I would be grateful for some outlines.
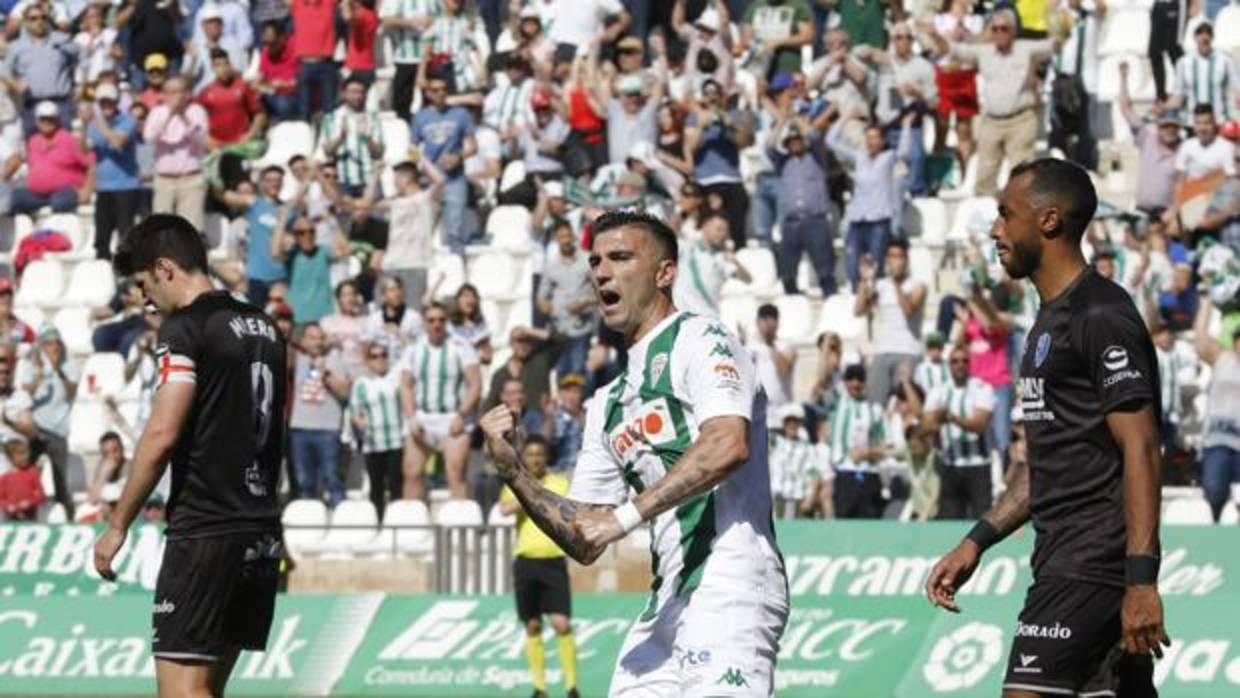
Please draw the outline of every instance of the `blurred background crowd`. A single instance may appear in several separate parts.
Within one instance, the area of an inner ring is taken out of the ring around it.
[[[217,282],[267,309],[291,338],[287,498],[358,503],[377,522],[393,500],[476,502],[479,523],[500,496],[474,424],[479,412],[501,402],[519,411],[526,432],[543,435],[548,469],[569,475],[582,442],[583,402],[624,367],[624,347],[599,324],[586,260],[593,219],[610,208],[639,207],[664,217],[681,234],[677,307],[719,317],[741,334],[770,402],[772,492],[778,516],[924,519],[977,517],[1026,459],[1015,376],[1038,302],[1031,285],[1006,278],[989,241],[996,196],[1013,164],[1044,153],[1073,160],[1092,171],[1103,205],[1084,245],[1097,270],[1129,290],[1158,344],[1168,504],[1185,520],[1235,520],[1231,485],[1240,479],[1240,181],[1238,175],[1240,7],[1222,0],[944,0],[181,0],[0,0],[0,243],[7,272],[0,282],[0,501],[8,518],[95,521],[116,497],[160,371],[154,353],[159,322],[129,280],[113,277],[108,259],[119,235],[147,212],[177,212],[202,228]],[[147,511],[158,520],[167,483]]]

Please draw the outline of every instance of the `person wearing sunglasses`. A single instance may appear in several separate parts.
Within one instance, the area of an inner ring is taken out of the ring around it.
[[[74,74],[81,49],[69,35],[57,29],[54,24],[56,18],[51,15],[51,3],[31,3],[23,13],[22,35],[8,46],[4,62],[5,76],[0,80],[9,91],[15,103],[21,107],[24,133],[29,134],[35,129],[35,109],[38,105],[53,104],[57,111],[55,116],[61,125],[68,125],[72,117],[74,106],[73,100]]]
[[[941,481],[937,518],[948,520],[980,517],[991,505],[992,486],[990,467],[990,451],[985,437],[995,405],[994,389],[983,380],[969,375],[969,350],[961,345],[955,345],[949,355],[950,380],[931,389],[927,396],[922,423],[923,434],[938,435],[940,448],[939,472]]]
[[[400,381],[398,373],[390,371],[390,355],[386,342],[370,341],[364,347],[364,370],[354,381],[350,392],[349,403],[353,425],[361,436],[361,450],[365,458],[370,487],[370,498],[381,521],[387,502],[399,499],[403,496],[403,476],[402,467],[405,425],[405,420],[400,404]]]
[[[330,248],[317,242],[315,225],[310,219],[299,216],[291,224],[292,242],[288,241],[287,221],[289,210],[287,206],[274,230],[270,245],[271,256],[278,262],[283,263],[288,270],[288,302],[292,306],[297,324],[316,322],[334,312],[334,302],[330,271],[332,263],[342,260],[349,255],[349,241],[337,225],[334,229],[334,239]]]

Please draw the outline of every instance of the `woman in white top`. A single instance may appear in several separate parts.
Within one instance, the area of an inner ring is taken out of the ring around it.
[[[493,353],[491,342],[491,333],[486,320],[481,311],[479,293],[473,285],[466,283],[461,286],[455,295],[448,331],[449,335],[473,347],[478,354],[480,362],[485,365],[490,365]]]

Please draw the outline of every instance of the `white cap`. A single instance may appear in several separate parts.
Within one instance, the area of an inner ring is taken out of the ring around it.
[[[654,167],[657,161],[654,146],[649,141],[639,141],[632,144],[627,154],[626,159],[630,159],[637,160],[649,167]]]
[[[112,503],[119,500],[122,492],[122,483],[118,482],[110,482],[101,487],[101,497],[104,501]]]
[[[60,115],[58,105],[54,102],[45,100],[38,103],[34,112],[36,118],[59,118]]]
[[[116,86],[110,83],[101,83],[94,90],[95,101],[108,100],[115,102],[119,100],[119,91]]]
[[[694,22],[694,26],[712,31],[718,34],[721,24],[719,14],[713,7],[709,7],[704,10]]]
[[[779,407],[777,411],[778,416],[781,422],[788,419],[792,418],[805,421],[805,412],[803,407],[800,403],[792,402]]]
[[[198,13],[198,21],[201,23],[211,20],[223,20],[223,14],[219,8],[214,4],[203,6]]]
[[[565,193],[563,183],[560,181],[550,181],[544,183],[543,188],[544,193],[547,198],[563,198]]]
[[[523,20],[526,19],[541,19],[539,11],[534,5],[527,5],[521,9],[519,13],[519,19]]]

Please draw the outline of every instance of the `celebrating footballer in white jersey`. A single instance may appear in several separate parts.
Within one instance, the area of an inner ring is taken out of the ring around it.
[[[610,544],[648,520],[651,524],[654,577],[651,597],[620,650],[610,688],[610,696],[772,696],[778,642],[788,619],[788,588],[772,527],[764,395],[757,384],[752,363],[735,336],[716,320],[677,311],[670,298],[677,272],[675,234],[654,216],[614,211],[596,220],[590,264],[605,323],[627,339],[628,371],[595,393],[588,406],[584,438],[568,497],[548,492],[525,472],[510,441],[516,424],[513,413],[501,405],[480,421],[500,473],[521,502],[527,514],[573,558],[588,565]]]

